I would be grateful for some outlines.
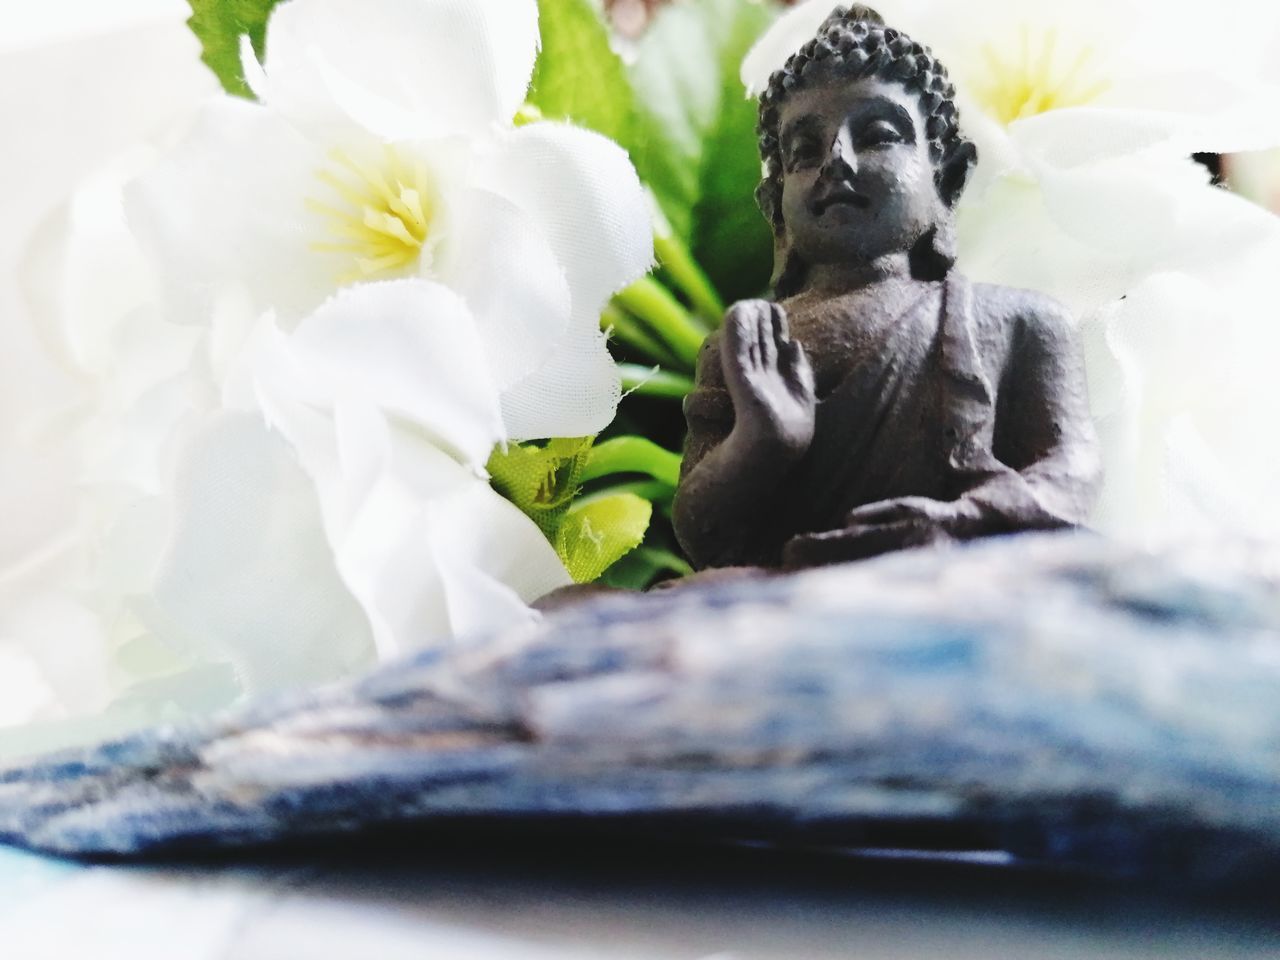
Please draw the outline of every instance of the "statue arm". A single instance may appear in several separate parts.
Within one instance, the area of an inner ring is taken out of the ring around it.
[[[1083,366],[1069,317],[1049,300],[1018,322],[998,392],[991,454],[980,468],[968,475],[971,482],[952,501],[910,496],[868,504],[850,511],[845,529],[793,537],[783,548],[784,565],[796,567],[858,559],[908,547],[1015,531],[1052,529],[1084,523],[1093,503],[1101,474],[1097,446],[1089,413]]]
[[[994,458],[1009,469],[995,472],[961,495],[960,536],[1026,529],[1049,529],[1085,523],[1094,501],[1101,477],[1099,451],[1089,409],[1084,367],[1071,319],[1059,305],[1045,299],[1018,321],[1005,372],[999,386],[993,446]]]
[[[684,401],[688,430],[673,518],[677,538],[696,567],[769,564],[777,561],[772,522],[785,494],[785,482],[794,464],[807,451],[813,428],[812,376],[802,349],[790,339],[782,309],[763,301],[746,301],[731,308],[723,329],[709,336],[699,355],[693,392]]]
[[[772,498],[784,477],[763,463],[748,467],[752,451],[734,433],[735,418],[732,402],[721,370],[720,331],[710,334],[698,357],[694,389],[685,400],[685,414],[688,427],[673,518],[676,536],[696,568],[762,564],[766,562],[759,534],[759,506]],[[755,512],[754,524],[748,517]]]

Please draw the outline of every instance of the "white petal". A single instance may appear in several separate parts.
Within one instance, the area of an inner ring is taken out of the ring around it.
[[[1181,158],[1132,157],[1066,170],[1040,169],[1038,181],[1012,176],[998,179],[983,197],[963,198],[958,217],[961,268],[973,279],[1044,291],[1063,301],[1082,319],[1106,303],[1121,296],[1154,271],[1188,270],[1205,277],[1212,268],[1221,271],[1219,283],[1248,275],[1241,264],[1276,241],[1280,220],[1223,190],[1210,187],[1203,167]]]
[[[323,126],[347,120],[389,139],[433,137],[455,133],[482,133],[495,124],[508,124],[524,100],[539,42],[535,0],[409,0],[290,0],[275,8],[267,29],[265,101],[305,126]]]
[[[469,310],[457,295],[441,285],[421,280],[403,280],[361,285],[344,290],[308,317],[262,361],[258,374],[259,388],[264,397],[287,395],[288,399],[319,411],[331,411],[346,398],[356,398],[411,423],[464,463],[481,466],[503,434],[496,390],[488,371],[482,343]]]
[[[0,671],[21,670],[18,676],[34,685],[24,690],[10,688],[15,678],[5,675],[2,682],[4,697],[0,727],[38,719],[46,720],[102,710],[107,705],[111,692],[108,650],[98,618],[63,584],[60,590],[24,597],[5,609],[0,617]]]
[[[373,650],[363,614],[339,581],[330,548],[326,542],[314,490],[283,442],[252,416],[234,414],[214,419],[189,448],[174,491],[172,543],[152,593],[143,606],[143,616],[156,634],[184,656],[200,662],[227,660],[234,664],[246,690],[251,692],[306,685],[347,675],[369,660]]]
[[[129,223],[159,267],[174,320],[204,324],[221,294],[240,285],[249,290],[258,304],[272,307],[288,317],[299,317],[318,305],[333,290],[344,267],[337,259],[315,253],[310,246],[321,237],[316,218],[306,210],[306,197],[322,190],[316,176],[324,167],[325,155],[278,116],[261,106],[225,96],[206,104],[193,131],[155,169],[138,180],[125,194]]]
[[[535,218],[508,199],[486,190],[469,190],[456,199],[447,236],[440,243],[440,256],[431,273],[465,299],[485,348],[493,380],[500,390],[528,375],[546,360],[555,343],[568,328],[571,306],[569,285],[544,232]]]
[[[126,181],[153,162],[151,151],[140,150],[121,156],[80,183],[67,204],[40,230],[23,270],[37,272],[40,282],[29,284],[41,320],[39,332],[48,336],[51,348],[81,372],[101,373],[110,365],[109,344],[116,323],[156,299],[154,280],[147,262],[127,226],[124,215],[123,188]]]
[[[615,143],[595,133],[561,123],[533,123],[506,134],[481,173],[487,186],[509,198],[535,219],[547,237],[569,282],[575,316],[581,318],[598,312],[610,296],[645,273],[653,263],[652,221],[646,196],[628,156]]]
[[[1050,111],[1015,122],[1008,127],[1009,135],[1014,144],[1037,165],[1067,169],[1118,156],[1136,154],[1169,144],[1186,124],[1183,118],[1167,112],[1098,106],[1091,106]]]
[[[529,610],[520,608],[557,588],[573,582],[544,534],[525,514],[485,483],[476,482],[458,490],[452,497],[432,503],[429,517],[430,541],[437,557],[451,622],[457,636],[529,620]]]
[[[1249,274],[1246,266],[1280,241],[1280,219],[1225,191],[1210,186],[1206,169],[1188,159],[1153,156],[1113,160],[1068,171],[1042,169],[1039,182],[1047,213],[1067,235],[1125,265],[1134,278],[1143,278],[1155,272],[1186,271],[1209,280],[1211,270],[1224,271],[1220,281],[1234,285]]]
[[[757,96],[766,89],[771,74],[782,67],[788,58],[813,37],[821,24],[832,11],[834,5],[826,0],[808,0],[795,6],[777,19],[748,52],[741,65],[740,77],[749,94]]]
[[[1265,331],[1234,296],[1187,274],[1154,274],[1106,313],[1104,337],[1125,375],[1124,406],[1098,422],[1107,474],[1095,521],[1108,534],[1149,542],[1165,536],[1229,530],[1250,536],[1273,531],[1277,511],[1268,509],[1264,488],[1277,479],[1277,450],[1267,438],[1266,417],[1258,418],[1258,383],[1266,365],[1251,358],[1274,351],[1277,337]],[[1250,332],[1252,343],[1241,352],[1235,333]]]
[[[1280,214],[1280,149],[1236,154],[1224,159],[1225,173],[1232,190],[1275,212]]]
[[[1050,0],[969,0],[963,4],[933,0],[882,0],[874,5],[887,22],[933,50],[949,70],[962,96],[1005,121],[1031,91],[1046,95],[1046,112],[1010,122],[1010,133],[1045,163],[1076,163],[1159,145],[1172,154],[1257,148],[1280,143],[1280,115],[1274,108],[1278,90],[1265,65],[1274,59],[1278,17],[1273,5],[1227,0],[1214,10],[1214,30],[1232,38],[1232,43],[1207,43],[1203,32],[1187,26],[1203,18],[1203,7],[1187,0],[1161,5],[1158,11],[1142,0],[1079,0],[1068,5]],[[748,55],[743,66],[743,79],[752,90],[762,90],[771,72],[812,35],[832,4],[811,0],[783,16]],[[966,109],[961,123],[972,126],[978,114]]]
[[[586,318],[575,318],[571,331],[555,344],[552,356],[541,368],[502,394],[502,412],[508,435],[514,439],[533,439],[586,436],[598,433],[613,420],[621,393],[619,373],[607,347],[605,335],[597,327],[588,326],[595,319],[592,315]]]
[[[525,602],[569,581],[566,572],[538,527],[478,477],[418,433],[390,423],[384,415],[363,403],[344,404],[329,422],[330,470],[318,478],[329,538],[342,579],[366,610],[381,657],[390,657],[467,632],[509,625],[530,618]]]
[[[1280,7],[1247,0],[1222,0],[1213,7],[1214,30],[1232,38],[1230,44],[1206,42],[1203,32],[1186,27],[1204,15],[1204,7],[1195,0],[1162,0],[1158,15],[1145,17],[1141,27],[1126,36],[1126,59],[1130,67],[1107,100],[1148,110],[1169,112],[1182,122],[1174,148],[1183,151],[1229,152],[1280,145],[1280,113],[1274,108],[1279,94],[1273,62],[1280,51]]]
[[[534,523],[482,481],[471,477],[466,484],[449,495],[414,503],[391,497],[385,489],[375,491],[354,523],[339,558],[347,580],[368,609],[377,631],[380,655],[386,658],[467,634],[529,621],[532,614],[525,603],[571,581],[548,541]]]
[[[1070,235],[1048,210],[1039,184],[1007,176],[996,181],[982,197],[964,197],[958,213],[959,269],[973,280],[1042,291],[1061,301],[1078,318],[1083,318],[1103,304],[1121,296],[1133,282],[1134,272],[1131,264]]]

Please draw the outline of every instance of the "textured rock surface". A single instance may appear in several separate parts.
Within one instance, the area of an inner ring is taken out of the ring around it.
[[[1241,543],[1152,557],[1085,535],[1015,538],[764,581],[712,584],[662,595],[604,598],[556,615],[533,631],[482,638],[388,666],[356,682],[285,701],[260,704],[199,728],[155,732],[0,773],[0,836],[12,843],[58,852],[126,854],[251,843],[397,821],[466,817],[607,819],[619,829],[693,829],[700,834],[836,846],[1004,850],[1024,860],[1117,873],[1209,878],[1244,875],[1280,866],[1280,555]]]

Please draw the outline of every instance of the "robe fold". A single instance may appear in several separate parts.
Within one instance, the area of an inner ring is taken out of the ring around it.
[[[1047,529],[1084,523],[1097,485],[1098,461],[1079,354],[1070,320],[1056,303],[1036,293],[971,283],[954,271],[945,282],[928,284],[896,322],[873,334],[872,349],[816,398],[814,442],[753,520],[754,529],[730,562],[778,566],[785,541],[798,534],[840,530],[854,507],[908,496],[947,501],[968,498],[983,518],[970,529],[947,531],[961,537],[1028,529]],[[699,357],[695,388],[685,402],[688,431],[682,475],[686,475],[733,430],[734,412],[723,374],[718,333],[712,334]],[[801,329],[792,334],[809,350]]]

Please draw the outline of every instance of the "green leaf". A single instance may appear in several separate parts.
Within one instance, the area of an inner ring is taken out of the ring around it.
[[[693,573],[692,567],[680,557],[668,550],[642,545],[624,556],[612,566],[599,579],[607,585],[632,590],[646,590],[658,580],[672,576],[683,577]]]
[[[555,544],[558,554],[576,583],[593,582],[621,558],[642,543],[652,515],[652,503],[628,492],[593,498],[574,503],[564,518]]]
[[[581,478],[585,482],[614,474],[635,473],[648,475],[673,490],[678,483],[681,460],[680,454],[669,451],[642,436],[623,436],[599,443],[591,449],[586,467]]]
[[[551,439],[542,444],[511,444],[506,451],[495,450],[488,463],[492,486],[533,520],[554,547],[576,582],[589,582],[639,544],[648,527],[653,508],[650,499],[659,499],[666,505],[673,490],[673,471],[678,471],[679,458],[640,437],[629,437],[601,444],[594,468],[596,476],[617,472],[612,466],[630,473],[651,473],[665,482],[649,482],[648,497],[643,486],[610,488],[582,498],[577,497],[592,468],[593,438]]]
[[[601,133],[626,146],[629,139],[635,111],[634,98],[624,65],[610,45],[608,31],[595,6],[588,0],[539,0],[540,51],[527,100],[549,119],[568,120]]]
[[[562,523],[581,486],[582,476],[589,459],[593,437],[552,439],[544,444],[510,444],[505,452],[500,449],[495,450],[487,464],[492,486],[531,518],[554,545]]]
[[[258,57],[263,57],[267,22],[271,11],[279,0],[187,0],[193,12],[187,23],[202,44],[202,59],[213,71],[229,94],[252,98],[252,94],[245,81],[240,56],[240,38],[247,34]]]
[[[753,295],[766,287],[772,266],[772,235],[753,198],[761,174],[755,131],[756,103],[747,97],[738,75],[742,57],[779,11],[775,4],[746,0],[686,0],[663,8],[641,41],[631,73],[632,85],[639,109],[634,139],[627,143],[642,178],[651,186],[674,231],[688,246],[726,301]]]
[[[668,370],[628,363],[619,363],[618,368],[621,376],[624,392],[646,396],[681,401],[695,388],[692,378]]]

